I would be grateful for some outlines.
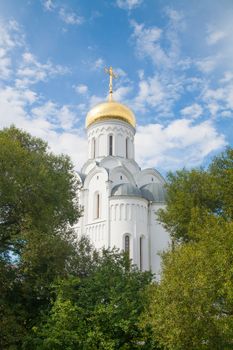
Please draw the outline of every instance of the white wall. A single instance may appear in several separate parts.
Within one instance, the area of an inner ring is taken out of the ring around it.
[[[160,271],[161,261],[160,253],[167,249],[170,243],[170,237],[168,233],[163,227],[157,220],[156,213],[158,209],[166,207],[164,205],[152,204],[150,208],[149,215],[149,224],[150,246],[151,266],[151,270],[155,273],[159,274]]]
[[[108,245],[108,231],[107,227],[108,217],[108,201],[109,195],[106,183],[108,180],[108,175],[105,169],[100,168],[96,167],[98,168],[92,170],[86,178],[84,183],[84,187],[83,191],[84,195],[83,201],[84,209],[84,218],[83,233],[85,233],[95,245],[97,249]],[[97,219],[96,215],[96,202],[95,204],[96,193],[99,193],[100,197],[100,215]]]
[[[92,140],[95,139],[96,149],[96,158],[100,158],[105,157],[109,155],[109,136],[112,135],[113,137],[113,156],[116,156],[126,158],[126,140],[128,137],[128,158],[133,160],[134,156],[134,139],[135,129],[129,124],[123,121],[114,119],[113,120],[109,119],[109,120],[96,123],[92,125],[87,129],[88,143],[88,159],[93,158],[93,144]]]
[[[143,250],[142,254],[143,258],[143,269],[149,269],[149,261],[148,238],[148,233],[147,226],[148,218],[147,201],[142,198],[134,197],[110,197],[110,221],[111,243],[111,247],[115,246],[123,250],[124,248],[124,238],[125,234],[130,234],[130,256],[132,259],[134,264],[137,264],[140,268],[140,245],[140,236],[143,236],[144,239],[143,244]]]

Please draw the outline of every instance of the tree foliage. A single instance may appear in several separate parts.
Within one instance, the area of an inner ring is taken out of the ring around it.
[[[188,171],[184,170],[169,175],[168,192],[168,208],[160,212],[160,219],[171,232],[175,243],[172,250],[169,250],[163,254],[163,263],[160,284],[149,287],[148,294],[151,301],[149,311],[144,316],[144,325],[152,325],[154,337],[164,349],[172,350],[191,349],[189,350],[214,349],[225,350],[233,348],[233,278],[232,270],[233,254],[233,223],[232,219],[233,177],[233,150],[229,149],[214,159],[207,170],[200,169]]]
[[[19,349],[26,333],[36,321],[41,309],[49,307],[51,284],[57,276],[64,276],[73,250],[69,237],[72,232],[70,228],[77,220],[79,216],[79,209],[76,196],[78,184],[72,165],[68,157],[64,156],[56,156],[49,152],[47,145],[43,141],[15,128],[11,128],[0,131],[0,252],[1,284],[0,288],[1,302],[1,325],[0,348],[5,349]]]
[[[229,148],[222,154],[214,159],[207,170],[199,169],[194,169],[190,171],[184,169],[175,173],[168,173],[167,194],[167,208],[160,211],[159,218],[174,240],[180,242],[186,242],[195,239],[192,235],[192,228],[190,225],[197,210],[199,211],[198,219],[200,225],[208,213],[212,215],[218,216],[228,220],[232,220],[233,216],[233,150]]]
[[[141,272],[136,269],[131,269],[129,265],[128,257],[123,254],[116,251],[103,250],[97,265],[86,278],[69,277],[69,279],[60,281],[56,287],[56,298],[49,316],[46,316],[46,321],[41,323],[43,325],[35,330],[37,342],[34,348],[43,349],[103,349],[133,349],[146,348],[147,344],[144,344],[145,337],[139,326],[139,320],[146,303],[143,296],[143,292],[145,288],[151,281],[151,274],[148,272]]]
[[[202,227],[196,228],[202,238],[197,242],[190,242],[176,247],[174,251],[165,253],[163,259],[163,272],[161,278],[160,284],[156,287],[151,288],[150,293],[151,300],[150,313],[150,321],[153,326],[155,337],[165,348],[175,350],[188,349],[193,350],[210,349],[232,349],[233,345],[233,276],[232,272],[233,250],[233,223],[225,222],[223,219],[209,218]]]

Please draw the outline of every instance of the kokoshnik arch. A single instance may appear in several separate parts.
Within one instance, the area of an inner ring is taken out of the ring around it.
[[[156,169],[141,169],[135,160],[134,139],[136,128],[136,120],[132,111],[126,106],[113,100],[112,79],[116,77],[111,66],[106,72],[110,75],[109,92],[109,100],[97,105],[90,110],[86,118],[86,126],[88,141],[88,159],[78,175],[81,185],[79,196],[80,203],[84,208],[83,215],[80,219],[76,229],[78,236],[86,235],[97,249],[104,247],[116,247],[127,252],[134,263],[142,270],[150,270],[155,273],[159,272],[160,264],[159,252],[168,246],[169,240],[169,235],[157,220],[156,212],[165,206],[165,192],[164,187],[165,181]]]

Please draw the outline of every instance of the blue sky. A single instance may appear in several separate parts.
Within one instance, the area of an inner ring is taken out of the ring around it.
[[[84,126],[86,113],[95,104],[106,99],[108,88],[108,78],[104,73],[104,67],[112,65],[119,77],[114,83],[114,99],[124,103],[131,107],[137,117],[136,159],[142,167],[155,167],[164,174],[169,170],[175,170],[185,166],[189,168],[201,165],[207,165],[211,158],[233,142],[233,0],[228,0],[80,0],[0,0],[0,128],[13,124],[47,141],[52,151],[70,155],[78,170],[86,159],[86,142]]]

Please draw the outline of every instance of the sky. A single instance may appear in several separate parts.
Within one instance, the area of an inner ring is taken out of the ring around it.
[[[48,142],[50,149],[57,154],[64,153],[70,156],[77,170],[81,168],[87,157],[87,147],[85,127],[85,117],[91,107],[107,99],[109,78],[104,72],[104,67],[112,66],[118,77],[114,82],[114,99],[127,105],[133,110],[137,121],[137,130],[135,138],[136,159],[142,168],[152,167],[164,174],[184,167],[189,168],[208,165],[212,158],[229,146],[233,147],[233,0],[62,0],[0,0],[0,128],[8,127],[12,124]]]

